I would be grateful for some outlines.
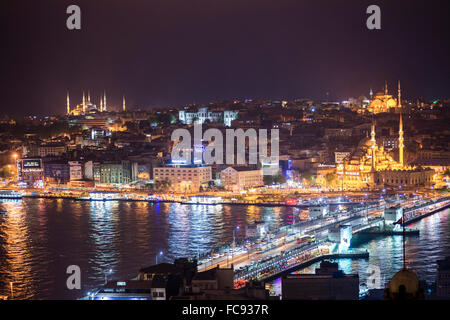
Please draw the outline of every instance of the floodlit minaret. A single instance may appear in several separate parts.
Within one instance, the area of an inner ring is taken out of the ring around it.
[[[105,90],[104,92],[103,103],[103,107],[104,111],[107,111],[106,95],[106,94]]]
[[[126,109],[125,98],[123,95],[123,110],[125,113]]]
[[[88,90],[88,103],[90,103],[91,102],[90,97],[90,90]]]
[[[399,161],[403,168],[404,164],[404,142],[403,131],[402,114],[400,110],[400,114],[399,131],[398,145],[399,151]]]
[[[70,113],[70,106],[69,97],[69,93],[67,90],[67,115],[71,114]]]
[[[103,106],[102,97],[100,97],[100,112],[103,112]]]
[[[85,113],[86,109],[86,105],[85,94],[83,90],[82,104],[83,106],[83,113]]]
[[[373,96],[373,92],[371,87],[370,90],[370,94],[369,92],[370,96],[370,98],[371,100]]]
[[[397,106],[398,108],[402,108],[401,101],[401,94],[400,79],[398,82],[398,102]]]
[[[372,158],[372,169],[375,170],[376,170],[376,157],[375,150],[376,146],[375,131],[375,124],[376,123],[372,122],[371,133],[371,140]]]
[[[385,79],[385,95],[389,94],[388,93],[387,82]]]

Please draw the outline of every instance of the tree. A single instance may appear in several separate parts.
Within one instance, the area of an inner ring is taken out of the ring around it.
[[[275,175],[275,182],[278,184],[282,184],[286,183],[286,179],[284,175],[279,173],[276,177]]]
[[[285,176],[279,173],[278,174],[274,176],[270,175],[264,175],[263,178],[264,185],[282,184],[286,183],[286,179]]]
[[[302,178],[306,180],[311,184],[313,184],[315,181],[315,177],[312,171],[311,170],[307,170],[302,173]]]
[[[327,185],[328,185],[335,181],[336,179],[336,175],[333,173],[327,173],[325,177],[325,178]]]
[[[263,181],[264,185],[272,185],[273,183],[273,179],[271,175],[264,175],[263,177]]]
[[[13,177],[15,172],[14,171],[12,165],[4,165],[2,168],[1,172],[0,170],[0,177],[3,178],[9,178]]]

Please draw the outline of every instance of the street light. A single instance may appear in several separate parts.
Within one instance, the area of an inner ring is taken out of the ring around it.
[[[158,256],[161,255],[162,257],[163,253],[161,250],[158,255],[157,253],[156,257],[155,255],[156,264],[158,264]]]
[[[13,299],[14,299],[13,284],[13,282],[10,282],[11,297]]]
[[[107,270],[109,271],[104,272],[105,280],[105,286],[107,283],[107,278],[108,274],[112,274],[112,269]]]
[[[239,225],[238,227],[237,225],[235,229],[233,229],[233,248],[235,245],[235,230],[240,230],[239,229]]]
[[[233,230],[233,240],[232,251],[232,255],[231,259],[233,263],[234,256],[235,240],[235,231],[238,230],[239,230],[239,226],[238,226],[234,229]]]

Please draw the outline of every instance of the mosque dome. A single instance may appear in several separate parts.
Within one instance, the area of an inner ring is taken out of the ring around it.
[[[419,288],[419,281],[416,274],[412,270],[403,269],[396,273],[390,281],[389,286],[390,291],[394,294],[398,294],[402,285],[405,289],[405,293],[414,295],[418,292]]]

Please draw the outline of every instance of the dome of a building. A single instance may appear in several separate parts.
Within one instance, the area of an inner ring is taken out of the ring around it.
[[[414,272],[410,270],[404,269],[395,274],[391,280],[389,286],[390,291],[394,294],[398,294],[401,286],[404,286],[406,294],[411,294],[415,295],[419,289],[419,282],[418,278]]]

